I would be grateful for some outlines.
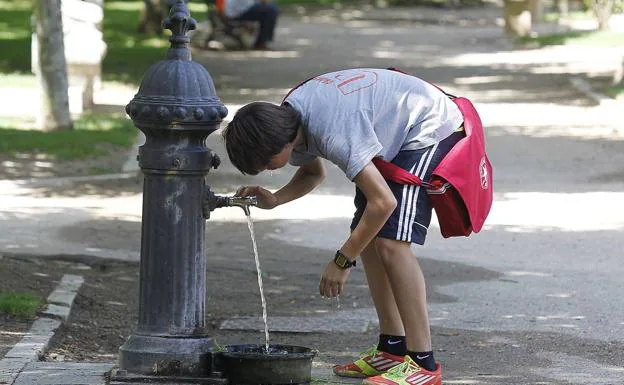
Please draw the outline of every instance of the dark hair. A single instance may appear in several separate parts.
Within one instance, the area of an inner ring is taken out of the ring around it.
[[[280,106],[265,102],[253,102],[239,109],[232,120],[227,126],[222,133],[228,155],[234,166],[244,174],[256,175],[260,169],[264,168],[269,162],[271,157],[281,152],[287,144],[294,141],[301,123],[301,115],[289,105],[285,104]]]

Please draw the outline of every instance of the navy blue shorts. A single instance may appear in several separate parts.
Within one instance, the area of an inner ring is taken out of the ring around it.
[[[425,188],[419,186],[399,184],[391,181],[387,182],[397,201],[397,207],[379,232],[378,237],[409,242],[423,245],[425,241],[427,230],[431,220],[432,212],[432,205]],[[464,131],[458,131],[436,144],[422,149],[406,151],[402,151],[390,162],[417,175],[426,182],[430,177],[432,172],[442,159],[459,140],[465,136]],[[367,201],[365,196],[357,186],[354,201],[356,209],[351,226],[351,231],[355,228],[363,214]]]

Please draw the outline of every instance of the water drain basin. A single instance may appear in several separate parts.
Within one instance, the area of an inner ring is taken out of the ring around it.
[[[312,361],[317,352],[306,347],[287,345],[269,345],[269,353],[265,352],[265,345],[251,344],[244,345],[226,345],[222,357],[225,374],[231,385],[277,385],[308,384],[311,380]]]

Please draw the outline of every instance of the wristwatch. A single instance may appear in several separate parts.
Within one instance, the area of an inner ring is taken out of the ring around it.
[[[347,269],[356,266],[356,261],[352,261],[347,257],[339,250],[337,250],[333,260],[336,265],[342,269]]]

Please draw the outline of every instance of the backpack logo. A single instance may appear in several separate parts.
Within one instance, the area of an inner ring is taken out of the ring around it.
[[[488,177],[489,175],[488,170],[486,164],[485,156],[483,156],[480,162],[479,168],[479,172],[481,184],[482,189],[487,190],[488,188]]]

